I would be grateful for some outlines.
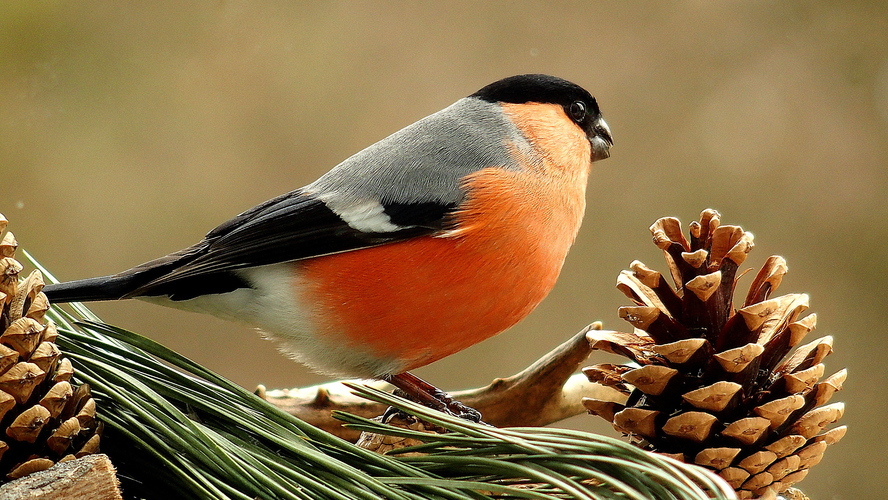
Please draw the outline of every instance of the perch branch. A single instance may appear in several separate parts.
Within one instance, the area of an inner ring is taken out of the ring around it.
[[[584,375],[575,374],[592,350],[585,334],[591,329],[600,329],[600,324],[596,323],[584,329],[569,340],[545,355],[523,371],[510,377],[497,379],[485,387],[450,393],[454,398],[480,411],[485,421],[498,427],[515,426],[540,426],[549,424],[584,412],[582,398],[608,399],[621,397],[617,391],[601,385],[590,383]],[[334,409],[370,418],[380,415],[386,408],[353,395],[340,381],[306,388],[265,391],[260,390],[266,399],[280,408],[318,427],[347,439],[356,440],[359,433],[342,427],[340,422],[330,415]],[[368,382],[377,387],[387,387],[383,382]]]

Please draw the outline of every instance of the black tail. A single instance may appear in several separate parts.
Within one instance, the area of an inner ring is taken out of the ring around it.
[[[50,302],[60,303],[69,302],[82,302],[112,300],[132,297],[134,294],[141,295],[145,293],[136,293],[145,285],[176,268],[182,261],[186,262],[205,247],[205,242],[196,245],[140,265],[123,272],[114,275],[78,280],[45,286],[43,290]]]
[[[111,300],[123,298],[141,283],[134,274],[127,276],[111,276],[92,278],[44,286],[43,292],[47,295],[50,302],[56,303],[71,302],[81,302]]]
[[[144,296],[167,296],[174,301],[190,299],[201,295],[223,293],[251,286],[234,272],[220,271],[201,274],[158,284],[155,281],[194,259],[207,249],[208,242],[204,240],[195,245],[114,275],[73,281],[45,286],[43,290],[50,302],[60,303],[114,300]]]

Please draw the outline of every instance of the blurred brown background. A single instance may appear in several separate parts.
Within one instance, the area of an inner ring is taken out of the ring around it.
[[[478,3],[169,2],[117,3],[2,2],[0,10],[0,207],[21,243],[63,280],[113,273],[195,242],[210,228],[258,202],[307,183],[354,152],[496,79],[517,73],[544,72],[570,79],[596,94],[616,139],[612,157],[593,171],[586,222],[555,291],[533,315],[510,332],[419,371],[446,390],[477,386],[517,371],[594,319],[623,329],[615,308],[626,301],[613,287],[617,273],[637,257],[655,268],[665,268],[646,228],[659,216],[676,215],[686,224],[708,206],[722,211],[724,223],[741,225],[758,236],[750,264],[757,266],[775,252],[787,257],[790,269],[781,292],[808,292],[820,322],[816,333],[835,335],[836,352],[827,361],[828,374],[848,365],[850,380],[838,398],[847,401],[848,436],[801,485],[815,500],[886,497],[886,399],[885,292],[888,168],[888,2],[714,2]],[[283,358],[248,328],[140,303],[110,303],[93,308],[107,321],[146,334],[245,385],[296,386],[326,380]],[[584,415],[569,424],[612,434],[613,430]]]

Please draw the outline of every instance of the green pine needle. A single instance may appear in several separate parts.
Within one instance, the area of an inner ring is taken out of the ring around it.
[[[703,469],[640,450],[618,440],[588,433],[552,428],[523,428],[501,429],[461,420],[372,388],[351,384],[351,388],[363,397],[396,407],[450,431],[446,434],[429,434],[389,426],[342,412],[336,415],[350,426],[367,431],[416,438],[425,444],[382,455],[365,450],[297,419],[242,388],[149,339],[103,323],[82,304],[71,304],[71,312],[54,307],[46,315],[59,326],[58,344],[73,361],[77,382],[90,384],[106,432],[101,445],[123,475],[125,495],[142,498],[248,499],[392,499],[397,500],[487,498],[574,499],[735,499],[735,494],[723,481]],[[50,282],[56,280],[24,252]],[[422,456],[404,456],[421,450]]]

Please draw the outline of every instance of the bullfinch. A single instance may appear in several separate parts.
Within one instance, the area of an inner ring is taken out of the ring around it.
[[[578,85],[549,75],[529,74],[501,79],[351,156],[312,183],[251,208],[207,233],[197,244],[114,275],[45,286],[44,291],[51,302],[90,301],[133,298],[250,324],[278,341],[283,352],[318,371],[331,374],[385,379],[424,403],[446,410],[454,403],[430,385],[407,372],[457,352],[510,328],[530,313],[551,290],[580,227],[584,211],[587,180],[592,162],[607,158],[614,140],[593,96]]]

